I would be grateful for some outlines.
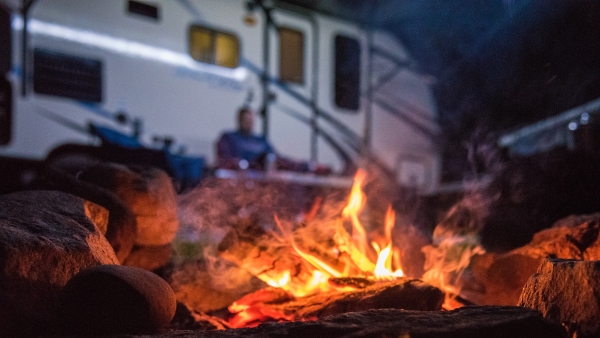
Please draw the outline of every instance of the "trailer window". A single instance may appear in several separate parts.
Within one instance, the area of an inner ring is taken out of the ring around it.
[[[129,13],[140,16],[156,20],[160,19],[159,18],[159,8],[155,5],[144,3],[136,1],[130,0],[128,3],[127,8]]]
[[[4,76],[11,68],[11,59],[12,54],[11,41],[11,18],[10,14],[6,8],[2,5],[0,5],[0,76]]]
[[[353,110],[358,110],[360,101],[360,56],[361,52],[358,40],[345,36],[337,35],[335,38],[335,79],[334,90],[335,102],[338,107]]]
[[[292,82],[300,84],[304,82],[304,36],[302,32],[288,28],[281,27],[278,29],[279,35],[279,76],[282,81]]]
[[[0,77],[0,145],[5,145],[9,143],[11,139],[12,131],[12,88],[8,80],[7,81],[4,77]]]
[[[189,52],[193,59],[202,62],[213,64],[230,68],[236,68],[239,64],[239,40],[235,35],[228,33],[198,26],[193,26],[190,28],[189,41]]]
[[[83,101],[98,102],[102,102],[102,65],[101,61],[40,49],[34,49],[33,76],[33,88],[36,93],[70,98]]]
[[[232,35],[228,34],[223,34],[219,33],[215,35],[215,64],[231,68],[237,67],[238,63],[238,41],[236,37]]]

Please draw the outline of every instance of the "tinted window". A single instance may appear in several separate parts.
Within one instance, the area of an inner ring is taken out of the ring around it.
[[[302,32],[287,28],[279,28],[279,76],[281,80],[289,82],[300,83],[304,83],[304,37]]]
[[[339,35],[335,37],[335,86],[334,90],[335,102],[338,107],[353,110],[358,110],[360,101],[360,55],[361,51],[359,42],[355,39]]]
[[[0,79],[0,145],[9,144],[11,136],[12,116],[12,93],[10,83],[2,76]]]
[[[8,11],[0,3],[0,75],[3,76],[10,70],[11,66],[11,28],[10,15]]]
[[[46,50],[34,49],[33,86],[36,93],[65,97],[83,101],[102,102],[102,63],[98,60],[84,58],[55,52]]]
[[[128,1],[128,12],[135,15],[138,15],[158,20],[159,18],[159,10],[157,6],[136,1]]]
[[[199,26],[193,26],[190,28],[189,41],[189,52],[192,58],[198,61],[213,64],[230,68],[236,68],[239,64],[239,40],[235,35]]]

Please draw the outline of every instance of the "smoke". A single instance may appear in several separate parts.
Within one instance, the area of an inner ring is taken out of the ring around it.
[[[277,215],[287,224],[294,223],[302,219],[313,198],[311,192],[284,184],[267,184],[263,182],[250,180],[234,180],[207,178],[194,190],[178,196],[178,210],[180,225],[174,244],[174,270],[170,282],[179,300],[197,311],[209,311],[224,308],[245,294],[262,288],[267,285],[256,277],[255,271],[251,271],[239,260],[223,258],[222,248],[228,244],[239,249],[251,259],[256,252],[246,251],[246,244],[254,248],[268,247],[272,250],[277,250],[282,244],[276,240],[265,242],[266,234],[278,232],[278,226],[273,215]]]
[[[490,188],[488,184],[489,178],[501,174],[505,166],[500,150],[496,146],[496,136],[479,127],[465,144],[468,164],[463,185],[465,190],[462,196],[445,214],[440,220],[433,231],[432,244],[424,246],[422,250],[425,256],[423,280],[445,291],[448,298],[445,306],[451,308],[449,299],[460,295],[463,284],[463,276],[469,266],[473,256],[485,253],[481,240],[480,234],[485,227],[492,210],[502,195]]]

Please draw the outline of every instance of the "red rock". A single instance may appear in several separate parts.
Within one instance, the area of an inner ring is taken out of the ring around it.
[[[15,336],[20,336],[23,330],[33,330],[42,329],[50,323],[60,289],[80,270],[103,264],[119,264],[114,251],[98,228],[106,226],[106,215],[102,208],[73,195],[54,191],[27,191],[0,196],[0,333],[15,332]]]
[[[600,333],[600,280],[600,261],[582,261],[551,259],[545,261],[534,275],[527,281],[520,298],[518,305],[540,311],[545,318],[552,320],[565,326],[570,332],[578,337],[597,337]]]
[[[115,193],[130,209],[134,213],[137,223],[137,234],[135,240],[135,245],[146,246],[160,246],[170,243],[174,238],[177,232],[179,224],[177,209],[176,194],[170,178],[164,170],[148,167],[128,166],[112,163],[106,163],[94,167],[82,173],[79,178],[105,188]]]
[[[68,333],[102,334],[111,333],[132,333],[155,332],[169,323],[175,315],[176,305],[175,296],[168,283],[153,273],[143,269],[116,265],[102,265],[82,271],[76,275],[67,283],[62,292],[59,301],[59,316],[58,321],[63,332]]]
[[[526,245],[506,253],[473,256],[468,272],[464,277],[464,285],[461,296],[478,305],[517,305],[522,290],[529,277],[534,274],[545,259],[551,257],[566,259],[585,260],[600,260],[600,214],[570,216],[556,222],[552,227],[536,233],[531,241]]]

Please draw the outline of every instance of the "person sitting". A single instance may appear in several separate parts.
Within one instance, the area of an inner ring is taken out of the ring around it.
[[[243,107],[238,112],[238,128],[236,131],[224,132],[219,139],[216,146],[217,160],[217,167],[225,169],[246,169],[265,170],[272,166],[281,170],[287,170],[301,172],[314,172],[320,174],[327,174],[331,171],[328,167],[317,165],[307,161],[295,161],[279,155],[265,137],[253,134],[255,116],[253,111],[247,107]]]

